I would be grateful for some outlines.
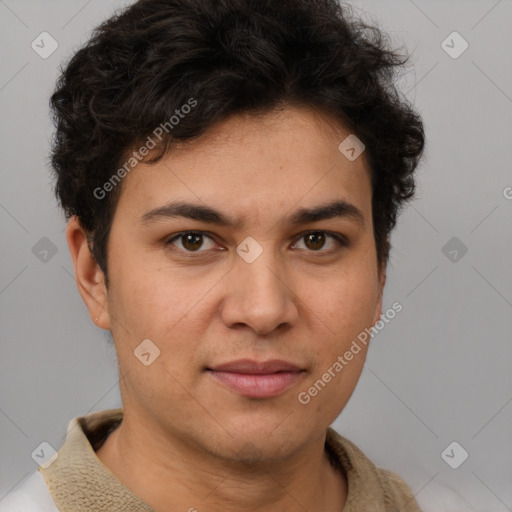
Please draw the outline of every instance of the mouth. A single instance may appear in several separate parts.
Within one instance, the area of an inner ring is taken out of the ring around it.
[[[247,359],[243,359],[215,366],[206,370],[216,381],[243,396],[253,398],[269,398],[282,394],[303,378],[305,371],[298,366],[283,360],[272,360],[259,362]]]

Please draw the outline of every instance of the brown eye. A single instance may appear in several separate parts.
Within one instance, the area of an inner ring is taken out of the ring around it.
[[[212,248],[215,244],[213,240],[208,236],[200,232],[183,232],[170,239],[167,243],[167,245],[173,245],[178,248],[185,252],[205,252],[205,238],[210,242],[210,247],[208,247],[208,243],[206,243],[206,249]],[[178,244],[179,241],[182,244]]]
[[[322,231],[313,231],[302,235],[295,243],[293,248],[304,249],[310,252],[327,253],[335,252],[335,251],[348,246],[348,240],[343,234],[332,234]]]
[[[314,250],[319,250],[324,246],[326,237],[324,233],[320,232],[313,232],[315,233],[310,233],[304,236],[305,243],[308,248]]]
[[[182,235],[182,243],[184,248],[191,251],[195,251],[199,249],[202,245],[203,243],[202,236],[198,234],[192,233],[194,234],[190,234]]]

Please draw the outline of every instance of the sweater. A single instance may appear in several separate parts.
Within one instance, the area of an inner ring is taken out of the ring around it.
[[[108,436],[122,422],[123,409],[110,409],[75,418],[69,423],[66,440],[52,463],[46,467],[41,467],[27,479],[19,489],[11,493],[0,502],[0,512],[65,512],[126,511],[155,512],[152,508],[117,479],[96,455],[95,451],[100,448]],[[412,492],[400,476],[388,470],[379,468],[353,443],[329,427],[327,431],[325,447],[332,464],[338,467],[345,473],[348,484],[348,493],[343,512],[422,512]],[[436,512],[447,511],[467,511],[467,508],[435,508]]]

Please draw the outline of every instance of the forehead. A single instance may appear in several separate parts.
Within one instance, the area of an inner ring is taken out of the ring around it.
[[[140,216],[149,210],[176,200],[221,206],[241,214],[259,216],[264,214],[263,209],[275,208],[288,210],[299,203],[304,205],[342,198],[359,204],[361,210],[367,208],[371,193],[370,173],[364,152],[352,162],[338,147],[351,133],[336,119],[321,112],[306,108],[289,108],[281,111],[258,115],[248,114],[234,116],[216,125],[196,139],[175,145],[156,163],[140,163],[123,179],[121,196],[118,207],[136,212]]]

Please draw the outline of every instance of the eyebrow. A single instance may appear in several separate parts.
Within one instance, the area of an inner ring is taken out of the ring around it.
[[[245,224],[244,219],[235,219],[209,206],[202,205],[186,202],[176,201],[153,209],[145,213],[141,218],[142,224],[148,224],[161,219],[181,217],[226,227],[230,227],[236,229],[242,229]],[[335,218],[345,218],[354,221],[362,226],[365,226],[364,216],[360,209],[354,205],[344,200],[340,199],[310,208],[301,208],[294,212],[288,219],[288,223],[292,225],[296,225],[315,222]]]

